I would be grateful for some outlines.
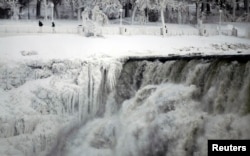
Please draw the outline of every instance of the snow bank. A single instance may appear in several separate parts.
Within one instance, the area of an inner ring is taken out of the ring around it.
[[[219,45],[222,44],[246,44],[249,48],[250,40],[241,38],[222,36],[200,37],[202,36],[175,36],[171,37],[149,36],[108,36],[97,38],[91,37],[89,38],[76,35],[58,34],[38,34],[40,35],[8,36],[0,37],[0,57],[2,63],[13,62],[32,60],[70,59],[97,58],[101,58],[133,56],[151,56],[155,55],[164,56],[171,54],[183,55],[194,52],[198,52],[206,55],[213,54],[236,54],[238,50],[246,54],[250,54],[249,49],[238,47],[238,49],[230,49],[226,50],[216,49],[211,45],[215,43]],[[29,51],[35,51],[38,55],[22,56],[21,51],[31,52]],[[182,49],[187,47],[195,47],[187,50]]]

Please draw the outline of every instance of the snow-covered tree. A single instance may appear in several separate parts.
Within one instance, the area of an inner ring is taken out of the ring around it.
[[[228,1],[224,2],[226,7],[223,8],[224,13],[226,17],[226,21],[227,20],[231,22],[233,22],[237,20],[238,19],[236,18],[241,19],[242,17],[242,16],[246,16],[245,20],[248,21],[249,15],[249,0],[226,0]],[[236,10],[240,10],[239,9],[240,4],[243,4],[243,8],[245,13],[245,15],[243,14],[237,16],[239,17],[237,17],[236,12]]]
[[[0,2],[0,7],[2,8],[6,8],[11,7],[12,1],[8,1],[5,0],[1,1]]]
[[[174,0],[136,0],[135,3],[135,5],[133,9],[132,18],[132,25],[134,22],[135,15],[137,10],[144,11],[144,9],[148,8],[149,9],[155,9],[160,10],[162,26],[162,31],[164,36],[165,34],[165,29],[166,29],[164,17],[164,11],[167,6],[174,6],[177,2]]]
[[[58,6],[62,4],[62,0],[48,0],[54,4],[54,6],[53,4],[54,8],[53,11],[54,9],[54,14],[56,18],[59,18],[59,15]]]
[[[250,1],[248,0],[219,0],[221,1],[216,1],[216,5],[221,11],[222,9],[222,15],[224,21],[228,21],[232,22],[237,21],[249,21],[249,3]]]
[[[139,12],[143,12],[144,10],[144,9],[148,8],[153,9],[157,9],[160,7],[157,5],[157,1],[155,0],[136,0],[133,8],[132,17],[132,23],[133,25],[134,21],[137,10],[139,10]]]
[[[85,9],[82,13],[82,23],[83,31],[86,36],[90,36],[93,35],[95,36],[99,34],[100,35],[99,27],[100,25],[104,25],[108,23],[108,17],[100,10],[98,5],[97,5],[92,9],[88,9],[90,8]]]
[[[72,18],[74,17],[74,13],[77,12],[78,21],[79,19],[80,21],[81,8],[83,7],[82,4],[82,0],[63,0],[63,2],[62,2],[66,7],[70,7],[71,9],[71,18]]]
[[[125,16],[126,17],[130,17],[130,12],[128,12],[132,9],[133,3],[134,5],[135,0],[119,0],[124,10]]]
[[[161,19],[164,24],[164,11],[167,6],[171,6],[172,7],[177,6],[178,2],[175,0],[136,0],[135,3],[133,10],[132,17],[132,23],[134,23],[135,16],[137,11],[142,11],[146,9],[150,9],[159,10],[161,13]]]
[[[10,10],[11,6],[10,6],[4,1],[0,1],[0,18],[9,18],[11,15],[11,8]]]
[[[162,29],[162,33],[164,37],[166,33],[166,29],[167,29],[165,24],[164,15],[164,11],[167,5],[170,6],[175,6],[177,2],[173,0],[159,0],[159,7],[161,15]]]
[[[48,1],[47,0],[43,0],[44,14],[44,19],[47,20],[48,16],[48,6],[49,8]]]
[[[104,25],[108,23],[108,19],[107,15],[103,13],[103,10],[102,12],[98,6],[95,6],[92,10],[92,17],[91,17],[93,21],[97,22],[99,25]]]
[[[36,9],[36,17],[39,18],[41,17],[41,9],[44,9],[44,18],[46,21],[50,13],[49,8],[51,8],[51,3],[55,4],[54,3],[54,0],[25,0],[28,1],[28,4],[32,2],[32,1],[36,1],[37,2]],[[60,2],[62,0],[56,0]],[[53,9],[56,11],[58,10]],[[55,5],[54,6],[55,8]]]
[[[120,17],[119,16],[119,11],[122,7],[122,6],[119,0],[83,0],[82,3],[85,9],[86,8],[91,8],[93,9],[96,5],[99,6],[100,10],[101,10],[111,19]]]
[[[88,9],[92,9],[96,6],[99,6],[100,10],[101,10],[111,19],[120,17],[119,16],[119,9],[123,7],[122,6],[119,0],[63,0],[63,1],[66,5],[71,7],[72,13],[76,11],[78,11],[78,21],[80,18],[80,14],[82,10]]]
[[[104,25],[108,23],[108,18],[106,14],[104,14],[102,10],[100,10],[99,6],[96,5],[93,9],[88,9],[90,8],[84,9],[86,10],[82,12],[83,23],[83,25],[85,21],[89,21],[90,20],[94,22],[99,25]]]
[[[19,0],[4,0],[5,5],[10,7],[12,12],[12,19],[18,19],[19,17],[18,18],[19,9],[19,5],[20,5],[18,1]]]

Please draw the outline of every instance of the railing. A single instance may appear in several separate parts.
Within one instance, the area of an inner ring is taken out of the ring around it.
[[[161,26],[130,26],[126,25],[121,27],[117,25],[111,25],[107,26],[101,27],[98,28],[101,34],[104,35],[154,35],[158,36],[162,35],[162,30]],[[0,25],[0,35],[7,34],[5,35],[12,34],[26,34],[47,33],[53,33],[53,31],[52,27],[48,26],[44,26],[41,28],[37,27],[39,26],[18,25],[20,26],[12,25]],[[166,36],[170,36],[191,35],[201,35],[198,29],[194,27],[182,27],[171,25],[167,25]],[[57,26],[59,27],[55,27],[55,33],[60,34],[60,33],[77,34],[81,34],[82,30],[82,26]],[[207,28],[206,30],[206,34],[207,36],[214,35],[218,35],[218,31],[215,29],[211,28]]]
[[[53,31],[52,27],[46,26],[42,26],[44,27],[40,28],[37,26],[32,26],[22,25],[18,26],[12,25],[0,25],[0,33],[2,34],[6,34],[10,33],[12,34],[19,33],[23,33],[27,34],[32,33],[52,33]],[[57,34],[58,33],[77,33],[77,27],[68,26],[66,27],[59,27],[55,28]]]

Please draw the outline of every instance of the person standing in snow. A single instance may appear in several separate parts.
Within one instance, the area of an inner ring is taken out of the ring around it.
[[[39,24],[39,30],[40,28],[39,32],[42,32],[42,28],[43,24],[39,19],[38,26]]]
[[[55,24],[53,20],[52,25],[52,32],[55,33]]]

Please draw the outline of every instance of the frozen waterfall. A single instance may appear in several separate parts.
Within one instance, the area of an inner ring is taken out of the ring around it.
[[[154,59],[148,58],[120,60],[116,60],[105,58],[101,60],[97,59],[81,60],[52,60],[48,62],[35,61],[15,67],[2,66],[0,70],[1,74],[0,81],[0,92],[5,98],[0,104],[0,109],[4,109],[5,114],[0,114],[0,155],[20,155],[75,156],[173,156],[181,155],[194,156],[207,155],[207,139],[250,139],[250,60],[231,56],[230,59],[221,57],[197,57],[186,59],[181,58]],[[15,114],[14,118],[11,114]]]
[[[101,118],[97,118],[88,122],[81,127],[74,133],[68,136],[63,147],[58,154],[55,149],[50,155],[70,155],[117,156],[150,156],[181,155],[194,156],[207,155],[207,139],[249,139],[250,121],[249,109],[250,85],[250,61],[243,60],[219,59],[209,59],[185,59],[165,61],[149,61],[145,60],[135,61],[128,60],[124,65],[117,83],[107,99],[107,105],[109,109],[115,108],[117,110]]]
[[[0,148],[0,155],[11,155],[15,154],[22,155],[44,155],[56,144],[58,136],[70,132],[72,127],[76,127],[87,121],[96,117],[104,116],[107,95],[109,94],[114,87],[117,79],[120,74],[122,67],[122,63],[113,59],[95,60],[90,59],[85,61],[75,60],[52,60],[48,62],[37,61],[33,61],[13,67],[4,66],[0,68],[1,77],[0,78],[0,90],[1,96],[5,97],[4,101],[0,101],[0,107],[3,112],[0,116],[0,145],[4,148]]]

